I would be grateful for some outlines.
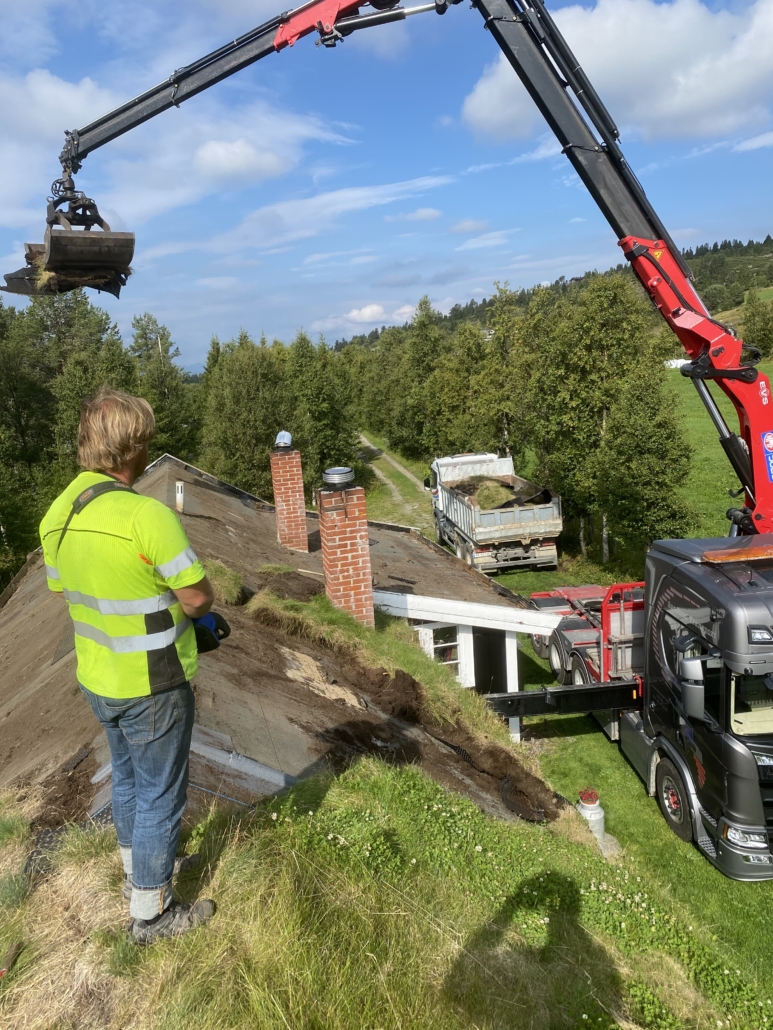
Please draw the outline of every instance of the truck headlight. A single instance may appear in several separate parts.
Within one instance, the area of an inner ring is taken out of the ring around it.
[[[753,848],[762,848],[767,847],[767,834],[763,832],[750,831],[726,824],[725,823],[722,836],[730,842],[742,847]]]
[[[764,754],[762,753],[752,752],[753,755],[758,766],[773,766],[773,755]]]

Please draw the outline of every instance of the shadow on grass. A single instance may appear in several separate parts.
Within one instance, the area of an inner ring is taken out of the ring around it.
[[[495,914],[466,940],[444,984],[445,993],[470,1026],[525,1026],[551,1028],[573,1028],[584,1025],[605,1029],[619,1026],[614,1016],[622,1010],[623,986],[618,972],[605,949],[580,925],[580,892],[574,880],[553,870],[523,882],[504,902]]]
[[[598,723],[592,715],[585,715],[579,714],[568,716],[543,716],[530,718],[526,723],[525,728],[530,739],[547,739],[560,737],[567,738],[574,738],[597,734],[603,732]]]

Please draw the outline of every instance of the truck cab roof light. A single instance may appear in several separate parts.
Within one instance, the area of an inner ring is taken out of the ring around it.
[[[773,544],[758,544],[746,547],[737,547],[704,551],[702,555],[703,560],[710,563],[717,564],[769,560],[773,560]]]

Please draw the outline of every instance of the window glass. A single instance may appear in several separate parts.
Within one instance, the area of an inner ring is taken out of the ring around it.
[[[731,678],[731,724],[733,732],[743,735],[766,734],[773,733],[773,676],[748,676],[733,674]]]
[[[675,644],[695,636],[695,630],[684,625],[670,611],[664,611],[661,621],[661,634],[663,654],[670,670],[678,682],[680,669],[679,664],[681,657],[702,657],[709,653],[710,645],[697,639],[685,650],[678,650]],[[721,690],[723,665],[720,658],[707,658],[702,663],[704,686],[704,708],[717,722],[721,722]]]

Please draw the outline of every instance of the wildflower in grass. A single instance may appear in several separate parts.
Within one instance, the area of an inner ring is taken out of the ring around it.
[[[411,860],[411,864],[416,864],[416,858],[412,858]]]
[[[278,816],[276,812],[272,812],[271,815],[272,820],[276,821]]]
[[[482,852],[482,850],[483,850],[481,845],[476,845],[475,847],[475,851],[478,852]]]

